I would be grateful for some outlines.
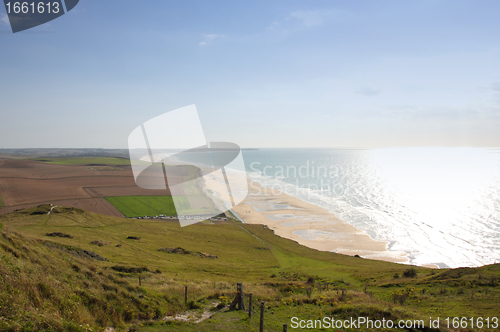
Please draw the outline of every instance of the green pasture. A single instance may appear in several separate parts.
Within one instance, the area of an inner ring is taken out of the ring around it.
[[[173,216],[177,215],[172,197],[170,196],[114,196],[104,198],[109,202],[127,217],[154,216],[162,214],[169,216]]]
[[[109,202],[127,217],[155,216],[162,214],[169,216],[176,216],[177,214],[172,196],[114,196],[104,198]],[[205,196],[196,195],[194,196],[182,196],[176,197],[177,204],[179,204],[182,208],[187,209],[196,214],[219,214],[220,212],[215,209],[212,202]]]

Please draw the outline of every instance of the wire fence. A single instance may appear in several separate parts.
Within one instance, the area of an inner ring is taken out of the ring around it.
[[[249,320],[256,332],[276,332],[287,331],[287,324],[283,324],[268,308],[263,301],[253,301],[258,299],[253,298],[251,293],[245,294],[247,299],[248,307]],[[258,311],[254,309],[257,307]]]

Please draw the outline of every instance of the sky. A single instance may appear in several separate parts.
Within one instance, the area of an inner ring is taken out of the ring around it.
[[[196,105],[208,141],[227,141],[246,147],[332,147],[449,146],[498,147],[500,142],[500,2],[493,0],[477,1],[443,0],[422,1],[294,0],[258,1],[82,0],[71,12],[43,25],[13,35],[4,7],[0,7],[0,148],[127,148],[128,135],[139,125],[161,114],[192,104]]]

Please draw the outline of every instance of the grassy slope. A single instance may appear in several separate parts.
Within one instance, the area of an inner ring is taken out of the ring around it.
[[[123,214],[127,217],[152,216],[163,214],[170,216],[177,215],[173,201],[171,196],[118,196],[114,197],[105,197],[105,199],[118,209]]]
[[[2,230],[0,234],[0,331],[93,331],[100,330],[102,326],[111,326],[124,327],[135,318],[152,319],[163,316],[165,312],[177,306],[172,300],[147,288],[140,287],[95,264],[92,260],[77,257],[61,250],[46,246],[43,241],[31,239],[7,230]]]
[[[251,330],[252,326],[243,312],[221,312],[201,323],[147,323],[147,319],[187,309],[182,301],[184,285],[188,285],[190,299],[197,301],[193,307],[210,307],[224,295],[230,300],[234,295],[234,283],[243,281],[246,292],[253,292],[256,304],[263,299],[279,321],[289,323],[292,315],[308,319],[318,319],[325,315],[333,315],[338,318],[365,315],[375,318],[413,319],[438,315],[442,317],[467,316],[498,316],[499,283],[500,269],[498,264],[475,269],[435,270],[416,268],[417,278],[394,278],[395,274],[402,275],[408,266],[367,260],[309,249],[289,240],[279,238],[263,226],[232,223],[224,225],[196,225],[180,228],[178,223],[144,220],[130,220],[103,216],[72,209],[56,208],[50,216],[45,214],[32,215],[36,208],[1,216],[3,231],[0,241],[1,273],[3,280],[0,284],[0,313],[9,319],[0,321],[7,326],[22,326],[46,324],[68,330],[72,322],[89,324],[94,327],[115,326],[119,327],[135,321],[137,331],[220,331]],[[40,241],[48,241],[90,250],[110,260],[105,262],[76,258],[62,251],[44,246]],[[169,254],[157,250],[165,247],[181,247],[192,252],[200,252],[218,256],[216,260],[193,255]],[[147,267],[151,272],[141,273],[145,278],[139,288],[137,273],[118,273],[110,268],[118,265],[132,267]],[[393,304],[392,297],[394,293],[407,294],[404,303]],[[64,232],[74,238],[46,237],[48,232]],[[96,239],[107,244],[103,246],[89,244]],[[338,295],[339,289],[347,289],[347,296]],[[128,236],[139,236],[141,240],[127,240]],[[35,308],[46,306],[43,314]],[[306,288],[311,288],[311,298],[306,293]],[[121,308],[117,314],[111,308]],[[266,317],[270,325],[274,318]],[[89,293],[82,296],[82,289]]]
[[[57,158],[35,158],[31,160],[46,162],[46,163],[68,165],[80,165],[95,164],[118,165],[130,165],[130,161],[129,159],[109,157],[80,157],[70,158],[61,157]]]

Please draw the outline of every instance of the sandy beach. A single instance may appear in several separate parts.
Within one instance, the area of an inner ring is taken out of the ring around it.
[[[338,219],[335,215],[320,207],[305,202],[279,191],[261,186],[255,182],[249,181],[249,194],[245,200],[233,209],[245,223],[266,225],[278,235],[295,241],[305,246],[323,251],[329,251],[347,255],[358,255],[364,258],[402,263],[409,262],[406,253],[387,250],[389,243],[387,242],[373,240],[367,233],[352,226]]]

